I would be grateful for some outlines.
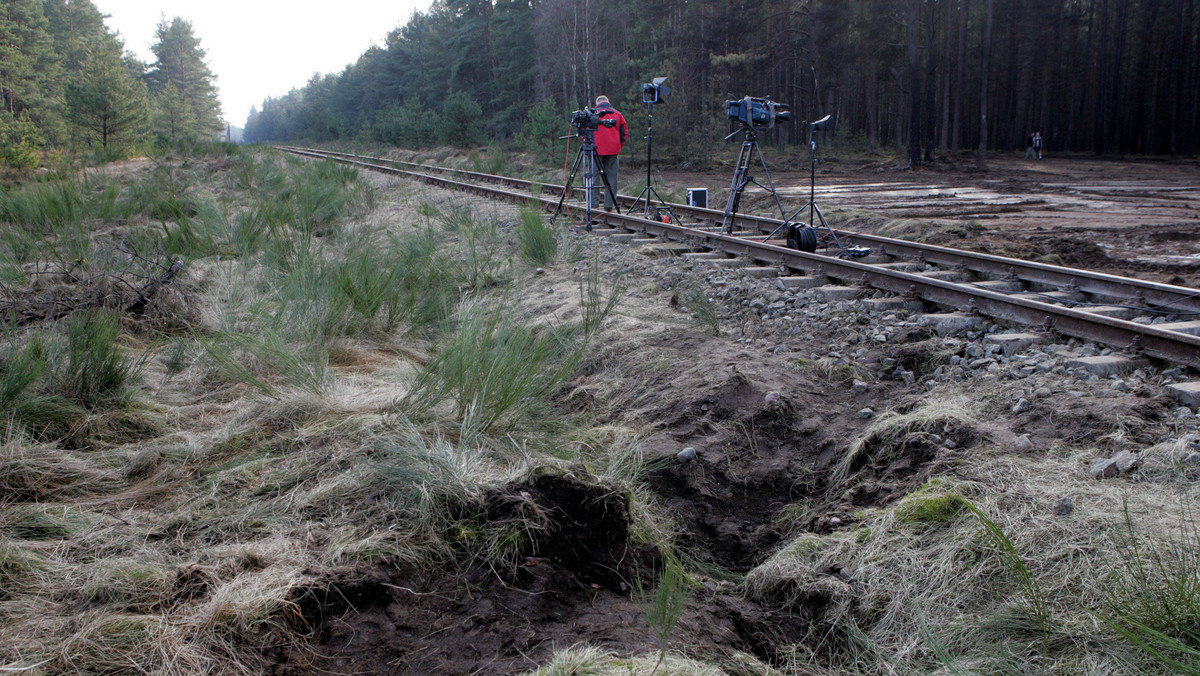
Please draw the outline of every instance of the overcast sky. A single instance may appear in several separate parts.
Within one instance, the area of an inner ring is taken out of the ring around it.
[[[431,0],[339,0],[333,1],[293,0],[285,2],[260,0],[91,0],[102,13],[109,15],[105,25],[119,33],[127,48],[146,61],[152,61],[151,46],[156,25],[161,19],[178,16],[191,20],[210,67],[215,74],[225,119],[236,126],[243,126],[251,106],[259,106],[267,96],[277,96],[302,85],[315,73],[340,72],[373,44],[382,45],[388,32],[407,21],[415,9],[428,9]]]

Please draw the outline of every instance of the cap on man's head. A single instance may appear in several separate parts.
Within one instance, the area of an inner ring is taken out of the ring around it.
[[[597,106],[605,103],[609,103],[609,98],[603,95],[599,95],[596,99],[595,103]]]

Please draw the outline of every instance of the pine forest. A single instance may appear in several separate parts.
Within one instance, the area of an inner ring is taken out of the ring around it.
[[[214,77],[205,62],[205,53],[189,21],[177,17],[159,24],[152,49],[156,59],[148,65],[124,50],[123,42],[105,26],[103,14],[88,0],[6,0],[0,7],[0,165],[21,168],[36,166],[44,149],[61,149],[92,152],[99,159],[119,157],[144,143],[167,145],[213,139],[224,130]]]
[[[248,119],[247,138],[261,141],[361,139],[412,147],[510,138],[524,131],[545,135],[559,132],[565,113],[604,93],[625,111],[641,107],[639,84],[666,75],[675,95],[657,114],[665,157],[679,161],[709,152],[724,129],[724,99],[766,95],[794,107],[792,122],[774,133],[776,144],[804,143],[803,123],[832,113],[838,139],[870,148],[893,146],[916,161],[958,150],[1019,148],[1032,131],[1040,131],[1052,151],[1110,154],[1195,155],[1200,147],[1200,3],[1195,0],[726,0],[623,0],[603,4],[590,0],[438,0],[338,74],[318,76],[284,97],[269,100]]]

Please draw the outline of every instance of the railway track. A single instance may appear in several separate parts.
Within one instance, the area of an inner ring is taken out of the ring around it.
[[[1125,352],[1126,357],[1093,357],[1096,363],[1082,365],[1096,373],[1108,373],[1131,367],[1145,356],[1200,369],[1200,290],[1094,272],[859,233],[834,231],[845,244],[871,248],[871,256],[848,261],[829,253],[806,253],[785,247],[781,237],[767,238],[783,222],[779,219],[737,213],[732,234],[721,233],[722,211],[672,203],[669,208],[684,224],[680,225],[613,211],[595,214],[600,223],[592,232],[635,244],[665,246],[680,255],[718,265],[742,267],[748,275],[777,276],[782,286],[812,288],[828,299],[854,299],[866,286],[892,292],[897,297],[865,300],[880,309],[900,307],[918,300],[954,310],[929,316],[932,324],[949,326],[982,323],[982,316],[1104,344]],[[331,159],[370,170],[399,175],[441,187],[551,210],[557,205],[563,186],[482,173],[331,151],[282,146],[278,149],[303,156]],[[1183,383],[1176,396],[1200,398],[1200,383]],[[568,201],[563,210],[574,217],[583,215],[581,207]],[[636,200],[620,195],[617,201],[628,210]]]

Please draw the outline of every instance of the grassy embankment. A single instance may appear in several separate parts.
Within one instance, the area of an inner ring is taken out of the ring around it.
[[[532,214],[521,219],[510,242],[494,222],[451,204],[414,204],[398,217],[371,210],[377,195],[355,172],[332,165],[239,154],[161,163],[132,180],[93,176],[36,183],[0,194],[5,245],[0,266],[8,314],[0,359],[0,621],[0,657],[7,668],[40,665],[25,673],[257,673],[267,669],[280,645],[306,641],[295,601],[308,571],[384,560],[411,567],[512,566],[530,532],[480,519],[485,491],[538,471],[583,462],[591,478],[629,494],[637,537],[669,551],[671,531],[636,478],[643,469],[636,435],[590,428],[587,419],[563,415],[552,399],[585,363],[586,348],[617,300],[595,270],[581,276],[577,311],[552,324],[516,311],[521,269],[576,255]],[[862,510],[853,528],[798,535],[738,584],[747,596],[770,606],[823,607],[811,635],[784,648],[780,672],[812,674],[943,673],[1200,673],[1200,582],[1194,514],[1196,470],[1183,439],[1146,449],[1136,481],[1094,482],[1081,469],[1096,448],[1064,444],[1035,454],[988,446],[893,505]],[[984,426],[985,402],[943,399],[902,415],[884,415],[858,439],[846,439],[845,460],[830,469],[833,491],[851,489],[863,469],[921,440]],[[583,646],[562,652],[540,673],[720,673],[718,668],[664,653],[625,659]],[[645,592],[650,624],[666,647],[679,598],[670,589]],[[128,310],[177,259],[185,270],[138,311]],[[1131,444],[1118,435],[1095,443],[1106,450]],[[1055,514],[1063,496],[1076,504],[1070,515]]]
[[[306,640],[295,602],[304,571],[379,560],[432,569],[475,561],[510,566],[529,534],[510,523],[492,528],[480,522],[484,490],[594,451],[585,422],[561,416],[552,402],[619,296],[584,273],[576,319],[535,325],[515,311],[518,271],[569,254],[535,213],[522,219],[515,244],[499,237],[498,223],[453,204],[414,204],[397,219],[373,213],[376,192],[351,169],[257,153],[163,161],[132,179],[93,174],[40,181],[0,193],[4,240],[3,281],[9,319],[0,351],[0,619],[0,661],[45,672],[260,673],[282,645]],[[593,462],[615,490],[630,490],[638,462]],[[133,312],[148,283],[166,277],[177,260],[183,271]]]

